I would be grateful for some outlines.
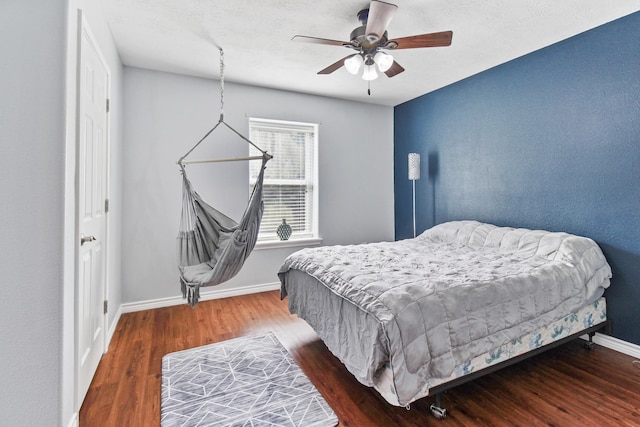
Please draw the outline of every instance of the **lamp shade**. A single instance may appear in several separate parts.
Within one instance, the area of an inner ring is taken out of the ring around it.
[[[357,74],[364,61],[361,55],[357,54],[354,55],[344,61],[344,65],[348,72],[352,74]]]
[[[394,61],[394,59],[392,55],[381,52],[377,52],[374,57],[374,61],[378,67],[381,72],[385,72],[390,69]]]
[[[369,81],[374,80],[378,78],[378,75],[375,69],[374,65],[366,65],[365,63],[363,75],[362,76],[363,80]]]
[[[420,180],[420,153],[409,153],[408,158],[408,180]]]

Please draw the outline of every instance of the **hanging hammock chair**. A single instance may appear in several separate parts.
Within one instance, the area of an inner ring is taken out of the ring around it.
[[[192,148],[177,161],[183,178],[183,203],[179,231],[177,239],[177,255],[180,274],[181,289],[183,296],[192,307],[199,301],[201,287],[218,285],[229,280],[239,272],[256,243],[263,212],[263,182],[266,163],[273,157],[258,147],[226,123],[223,117],[223,89],[224,85],[223,70],[223,52],[220,48],[221,78],[221,110],[219,122]],[[190,163],[219,162],[262,159],[262,165],[246,209],[240,221],[236,222],[216,209],[207,204],[193,188],[188,178],[184,165]],[[185,161],[186,157],[216,129],[221,123],[261,152],[261,156],[238,158]]]
[[[263,182],[265,165],[270,156],[264,154],[261,169],[246,209],[239,223],[207,204],[193,188],[183,166],[181,170],[183,177],[183,203],[179,234],[177,239],[178,257],[182,295],[192,307],[199,301],[199,287],[217,285],[234,277],[240,270],[256,243],[263,212]]]

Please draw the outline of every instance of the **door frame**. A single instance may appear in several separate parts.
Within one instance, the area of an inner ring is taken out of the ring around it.
[[[78,354],[80,326],[78,297],[80,280],[79,276],[80,218],[78,214],[79,210],[79,166],[81,161],[79,153],[81,122],[81,74],[83,34],[87,37],[95,51],[106,72],[106,98],[111,99],[111,71],[103,53],[81,9],[78,9],[77,34],[77,49],[75,91],[75,167],[74,190],[74,321],[74,392],[76,403],[75,408],[79,411],[85,396],[80,396],[80,362],[77,356]],[[110,213],[105,209],[105,234],[103,254],[104,258],[104,290],[103,301],[107,301],[109,293],[110,259],[109,254],[110,240],[109,236],[110,226]],[[110,136],[110,114],[107,110],[105,121],[106,166],[105,167],[105,198],[109,200],[110,192],[111,143]],[[107,353],[109,340],[108,325],[108,312],[103,312],[102,318],[103,340],[103,354]]]

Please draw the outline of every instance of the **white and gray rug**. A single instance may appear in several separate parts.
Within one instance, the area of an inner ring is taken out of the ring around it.
[[[272,332],[264,335],[239,338],[169,354],[163,357],[162,366],[161,427],[207,426],[260,427],[286,426],[297,427],[334,427],[338,422],[336,415]]]

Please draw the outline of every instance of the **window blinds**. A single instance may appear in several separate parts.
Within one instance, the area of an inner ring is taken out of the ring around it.
[[[259,146],[274,156],[265,171],[263,199],[264,203],[264,212],[258,240],[277,240],[276,230],[285,219],[292,229],[292,238],[314,237],[315,224],[314,209],[315,173],[314,169],[315,161],[314,157],[317,126],[296,123],[267,121],[258,119],[250,119],[250,139]],[[250,183],[252,188],[260,170],[259,165],[253,162],[250,166]]]

